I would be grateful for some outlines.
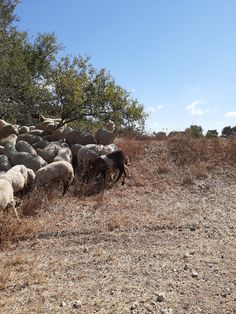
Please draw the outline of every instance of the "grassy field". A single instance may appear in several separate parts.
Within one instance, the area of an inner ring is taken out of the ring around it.
[[[130,176],[124,187],[119,183],[99,194],[88,197],[83,196],[81,185],[78,177],[66,196],[62,198],[60,187],[51,187],[49,191],[39,190],[18,198],[19,223],[11,212],[1,213],[0,220],[0,313],[170,313],[215,313],[236,313],[236,252],[235,237],[236,215],[236,139],[192,139],[185,137],[179,137],[160,142],[154,138],[137,139],[131,138],[119,138],[116,143],[128,154],[130,161]]]

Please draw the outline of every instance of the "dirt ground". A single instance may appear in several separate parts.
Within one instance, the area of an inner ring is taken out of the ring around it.
[[[146,144],[144,152],[145,158],[141,156],[130,165],[131,177],[125,186],[119,184],[99,195],[81,199],[72,193],[65,198],[57,197],[50,200],[42,194],[44,201],[41,212],[31,217],[22,217],[20,224],[34,227],[28,235],[20,236],[7,247],[0,251],[0,313],[154,313],[173,314],[182,313],[211,314],[236,313],[236,242],[235,238],[236,218],[236,168],[234,164],[218,166],[203,179],[194,180],[194,184],[181,184],[183,175],[174,165],[161,171],[157,166],[163,148],[158,142]]]

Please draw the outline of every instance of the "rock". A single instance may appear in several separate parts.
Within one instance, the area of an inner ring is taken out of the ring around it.
[[[196,229],[196,225],[191,225],[189,229],[191,230],[189,231],[195,231]]]
[[[184,254],[184,258],[189,258],[190,257],[190,253],[188,252],[187,252]]]
[[[199,277],[199,273],[198,273],[194,270],[192,270],[191,275],[194,279],[195,278]]]
[[[162,293],[158,293],[157,296],[157,301],[159,302],[163,302],[165,299],[165,294],[161,292]]]
[[[163,309],[163,311],[162,309],[160,313],[163,314],[172,314],[173,313],[172,309]]]
[[[82,306],[82,304],[80,300],[78,300],[73,303],[73,308],[78,309],[80,309]]]
[[[188,268],[189,268],[187,264],[184,265],[184,270],[188,270]]]
[[[66,302],[63,301],[60,303],[60,307],[65,307],[66,306]]]
[[[131,305],[130,310],[133,311],[138,307],[138,304],[137,303],[133,303],[135,304]]]

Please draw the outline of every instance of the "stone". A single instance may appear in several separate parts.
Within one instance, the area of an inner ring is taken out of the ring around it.
[[[158,293],[157,296],[157,301],[159,302],[163,302],[165,299],[165,294],[161,292],[162,293]]]
[[[161,314],[173,314],[173,313],[172,309],[168,308],[170,309],[163,309],[161,310]]]
[[[195,278],[199,277],[199,274],[194,270],[192,270],[191,275],[194,279]]]
[[[80,309],[82,306],[82,304],[80,300],[76,300],[73,304],[73,308],[78,309]]]
[[[66,302],[64,301],[63,301],[60,303],[60,307],[65,307],[66,306]]]
[[[189,258],[190,257],[190,253],[188,252],[187,252],[184,254],[184,258]]]

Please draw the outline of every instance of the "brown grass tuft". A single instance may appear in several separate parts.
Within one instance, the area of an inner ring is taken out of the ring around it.
[[[170,172],[171,171],[171,167],[170,163],[166,160],[164,160],[160,162],[158,166],[157,171],[160,174],[165,174]]]
[[[128,215],[127,215],[120,213],[121,214],[117,214],[111,217],[107,225],[108,231],[112,231],[120,228],[125,227],[130,223]]]
[[[192,185],[196,182],[194,182],[194,178],[193,174],[190,173],[190,174],[184,176],[182,182],[183,185]]]
[[[209,176],[208,167],[207,163],[199,161],[197,161],[191,168],[192,176],[196,178],[197,179],[205,179]]]
[[[205,138],[200,138],[198,139],[185,136],[180,138],[170,139],[168,143],[171,159],[180,166],[189,165],[194,164],[200,162],[207,162],[211,163],[213,167],[217,166],[228,159],[229,156],[231,160],[233,156],[232,149],[233,146],[230,140],[218,138],[211,138],[213,139]]]
[[[124,138],[118,138],[116,142],[119,148],[123,150],[125,154],[129,157],[130,162],[133,162],[131,161],[136,160],[144,153],[145,149],[145,143],[147,142],[144,143],[134,139]]]

